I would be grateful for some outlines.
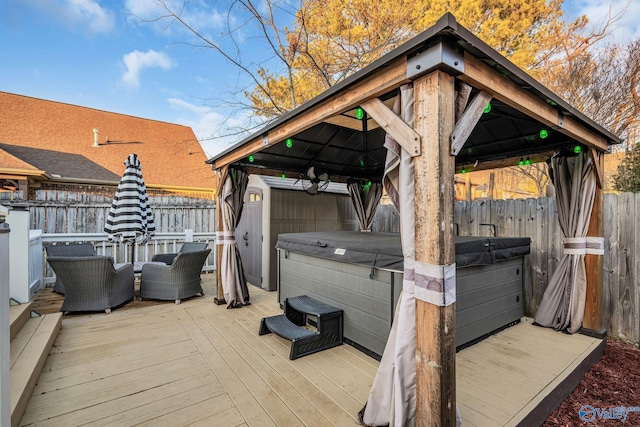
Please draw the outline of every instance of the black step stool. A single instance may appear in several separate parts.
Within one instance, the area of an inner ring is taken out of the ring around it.
[[[321,302],[307,295],[285,298],[284,314],[262,318],[260,326],[259,335],[264,335],[272,332],[281,337],[291,341],[290,360],[337,346],[342,344],[343,336],[343,310]],[[317,316],[317,331],[308,330],[302,327],[306,325],[308,315]]]

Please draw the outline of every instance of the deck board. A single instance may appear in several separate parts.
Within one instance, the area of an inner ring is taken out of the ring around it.
[[[286,382],[285,386],[296,390],[300,397],[306,400],[307,404],[316,408],[318,420],[324,422],[318,425],[327,425],[328,420],[335,425],[353,425],[355,419],[342,411],[336,402],[330,399],[327,394],[318,389],[316,384],[295,368],[303,365],[299,363],[291,363],[288,358],[290,344],[278,337],[272,336],[264,336],[256,343],[255,337],[257,329],[255,321],[246,321],[238,316],[239,321],[237,326],[241,325],[244,327],[235,327],[234,332],[245,341],[246,345],[251,345],[255,351],[256,355],[260,355],[260,366],[253,366],[261,373],[278,372]],[[269,342],[273,343],[278,351],[274,352]],[[309,425],[315,424],[317,420],[312,420]]]
[[[523,318],[522,322],[459,352],[457,356],[457,384],[458,400],[464,407],[461,411],[463,422],[479,426],[508,425],[517,425],[524,417],[544,397],[552,391],[556,385],[572,372],[575,367],[597,346],[600,340],[582,335],[572,335],[562,334],[547,328],[534,326],[531,319]]]
[[[126,305],[107,315],[103,313],[64,316],[61,330],[20,425],[40,426],[95,425],[221,425],[238,427],[356,425],[357,414],[366,401],[379,362],[354,348],[344,345],[294,360],[289,360],[290,343],[274,334],[258,336],[259,321],[263,317],[281,313],[275,294],[251,287],[251,306],[230,310],[212,303],[212,297],[185,299],[181,304]],[[582,336],[570,336],[534,326],[526,319],[521,323],[460,352],[457,356],[457,398],[465,426],[515,425],[592,351],[598,340]],[[207,295],[214,295],[208,282]],[[212,275],[205,275],[205,282],[213,279]]]

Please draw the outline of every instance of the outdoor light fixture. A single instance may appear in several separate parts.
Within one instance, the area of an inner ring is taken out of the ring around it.
[[[292,148],[293,144],[293,142],[291,138],[287,138],[285,142],[286,147],[288,148]]]
[[[548,136],[548,131],[546,129],[542,129],[541,131],[540,129],[539,135],[541,139],[546,139]]]
[[[356,119],[361,120],[363,120],[365,112],[364,111],[361,107],[357,107],[355,111],[355,115]]]
[[[485,114],[490,112],[491,110],[491,103],[489,102],[485,107],[483,112],[485,113]]]
[[[519,162],[518,163],[519,166],[523,166],[524,164],[525,163],[523,158],[520,158]]]
[[[249,155],[248,159],[249,161],[249,162],[253,163],[255,159],[253,155]]]
[[[462,168],[461,171],[462,174],[465,174],[466,173],[466,169],[464,168]]]
[[[284,178],[282,179],[286,178],[286,174],[284,173],[283,173],[281,174],[281,178]]]
[[[579,154],[582,150],[582,149],[581,145],[576,145],[573,150],[575,152],[573,153]]]
[[[529,157],[528,156],[524,163],[526,165],[530,165],[531,163],[531,161]]]

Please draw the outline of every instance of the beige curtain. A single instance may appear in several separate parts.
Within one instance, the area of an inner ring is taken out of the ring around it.
[[[222,235],[218,236],[222,244],[221,277],[225,300],[228,308],[235,308],[250,304],[250,297],[242,263],[235,238],[235,231],[241,217],[243,206],[244,196],[248,182],[248,175],[240,170],[230,168],[226,175],[222,189],[221,204],[223,224],[223,230]]]
[[[360,414],[360,421],[366,426],[402,426],[415,425],[415,407],[416,403],[415,390],[416,365],[415,360],[415,321],[414,274],[415,253],[414,242],[414,170],[413,159],[402,147],[387,134],[385,141],[387,152],[383,182],[388,195],[400,214],[401,237],[404,260],[403,290],[397,305],[391,330],[367,403]],[[413,128],[413,86],[406,85],[402,87],[392,110]]]
[[[551,177],[556,191],[556,199],[559,223],[564,236],[564,251],[557,268],[550,280],[535,316],[535,324],[573,333],[577,332],[581,326],[584,315],[586,292],[586,272],[584,258],[588,245],[586,238],[595,197],[596,185],[596,173],[592,158],[586,151],[574,157],[556,157],[551,159],[550,168]]]
[[[360,181],[354,180],[347,183],[347,187],[359,221],[360,231],[371,231],[371,228],[376,210],[379,204],[382,194],[382,183],[371,181],[364,183]]]

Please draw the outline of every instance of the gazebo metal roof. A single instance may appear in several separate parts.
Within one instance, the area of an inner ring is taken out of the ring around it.
[[[542,100],[555,114],[554,122],[522,112],[510,105],[510,100],[494,94],[490,111],[483,115],[456,157],[456,170],[476,170],[515,165],[527,159],[531,162],[544,161],[558,152],[589,148],[591,134],[596,135],[601,144],[593,148],[605,151],[609,144],[621,143],[620,139],[587,117],[527,74],[456,22],[452,14],[445,14],[435,25],[325,92],[267,125],[259,131],[208,160],[216,168],[230,163],[264,174],[295,176],[304,172],[313,165],[316,171],[328,173],[332,180],[341,181],[351,177],[374,179],[382,176],[386,151],[383,147],[385,131],[370,117],[366,116],[361,120],[356,119],[356,108],[361,100],[354,98],[348,108],[333,110],[325,106],[343,104],[352,89],[376,77],[387,68],[392,72],[398,62],[406,63],[404,77],[392,73],[393,83],[382,81],[380,86],[383,92],[374,94],[390,107],[400,85],[435,69],[443,69],[464,82],[470,66],[485,66],[497,72],[504,81],[497,83],[517,88],[537,100]],[[305,116],[314,118],[303,128],[298,130],[288,124]],[[492,89],[474,87],[471,98],[480,90]],[[581,132],[573,133],[571,126],[582,128]],[[278,144],[289,138],[292,144]],[[321,106],[327,113],[317,115]],[[470,57],[480,62],[469,63]],[[583,132],[589,134],[581,141]]]

